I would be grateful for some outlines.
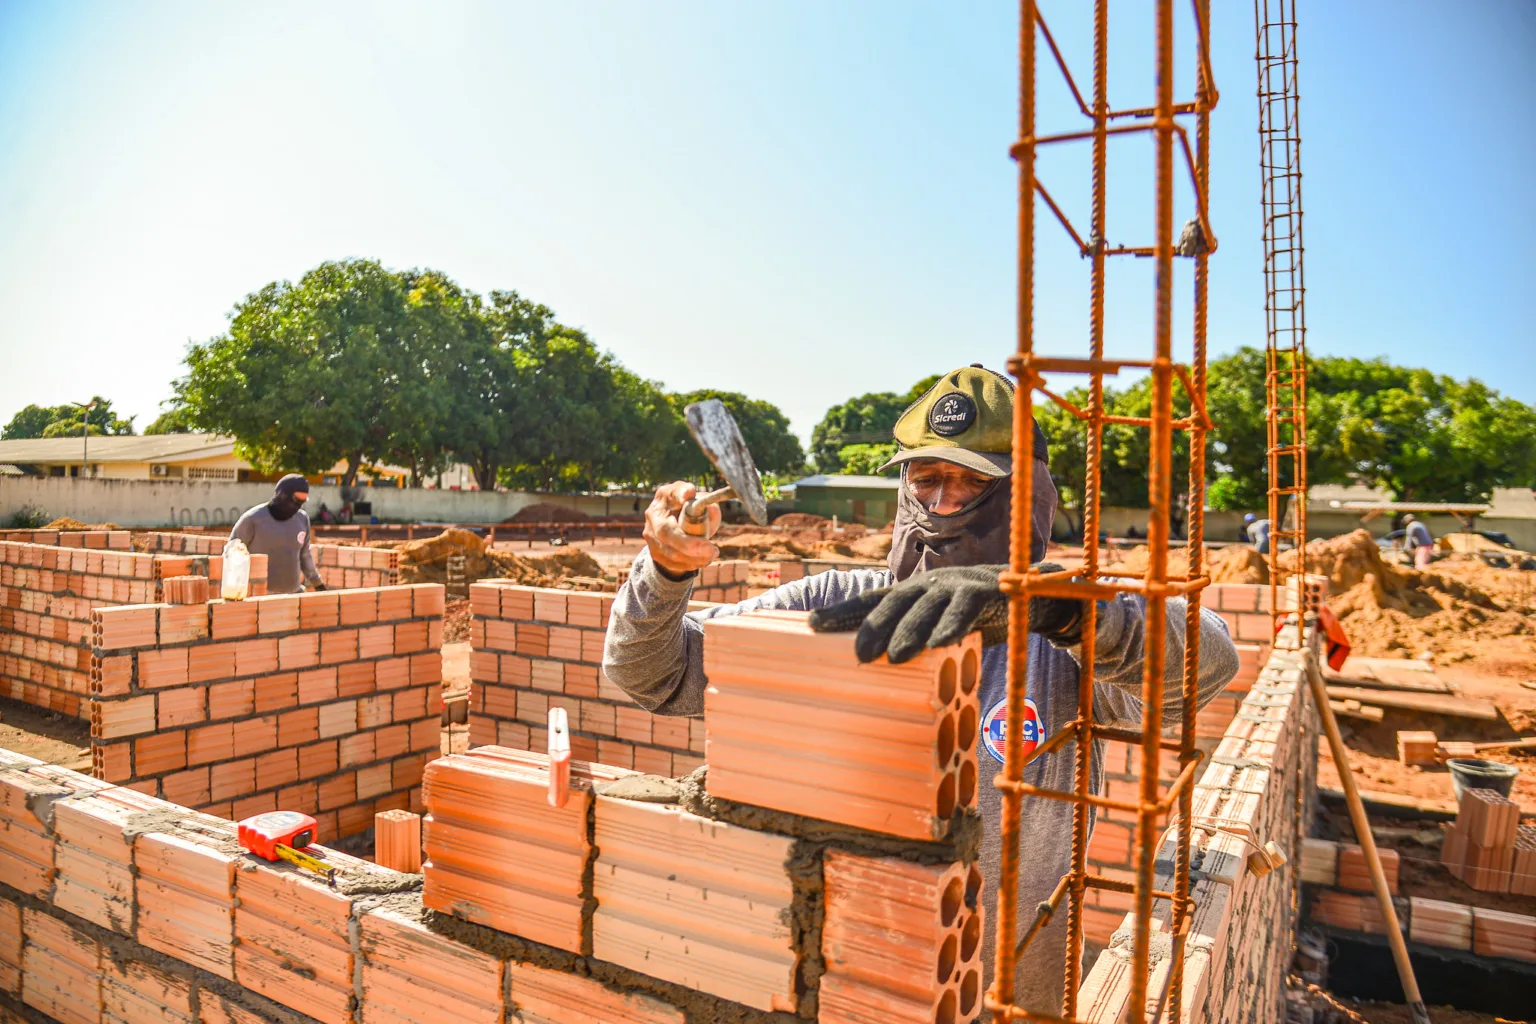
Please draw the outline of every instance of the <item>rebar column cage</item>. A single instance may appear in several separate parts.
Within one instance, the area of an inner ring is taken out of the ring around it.
[[[1270,522],[1268,562],[1272,614],[1278,623],[1288,611],[1281,599],[1281,570],[1278,559],[1283,541],[1298,552],[1293,592],[1297,611],[1305,608],[1304,566],[1301,562],[1307,534],[1307,405],[1304,261],[1295,0],[1255,0],[1256,52],[1263,223],[1266,330],[1267,510]]]
[[[1111,110],[1107,96],[1108,0],[1094,3],[1094,73],[1091,106],[1085,100],[1033,0],[1020,0],[1020,138],[1011,148],[1019,173],[1017,316],[1018,346],[1008,368],[1019,380],[1013,429],[1014,461],[1010,563],[1000,582],[1010,598],[1005,764],[995,783],[1002,792],[1002,842],[997,903],[995,977],[985,1002],[995,1021],[1076,1022],[1083,945],[1082,906],[1088,888],[1133,893],[1135,913],[1127,1019],[1142,1021],[1149,1005],[1150,933],[1154,898],[1171,900],[1173,949],[1167,981],[1151,1002],[1172,1021],[1180,1018],[1184,947],[1191,918],[1189,867],[1193,779],[1200,757],[1195,745],[1201,590],[1210,582],[1203,572],[1204,447],[1205,439],[1207,260],[1217,243],[1208,218],[1209,114],[1218,99],[1210,62],[1210,0],[1191,0],[1196,30],[1196,93],[1193,101],[1174,103],[1174,0],[1155,0],[1155,100],[1150,107]],[[1037,390],[1085,423],[1087,465],[1083,525],[1085,562],[1082,570],[1040,573],[1030,567],[1033,403]],[[1025,756],[1023,749],[1030,602],[1032,595],[1085,600],[1079,697],[1075,718]],[[1092,265],[1087,357],[1047,357],[1035,353],[1033,331],[1035,203],[1037,193]],[[1149,430],[1147,568],[1140,580],[1106,577],[1099,563],[1102,431],[1107,422]],[[1141,730],[1102,726],[1093,720],[1096,599],[1139,593],[1145,599],[1145,655]],[[1107,247],[1105,194],[1108,143],[1113,136],[1145,132],[1153,135],[1156,207],[1152,245]],[[1018,925],[1019,834],[1024,798],[1072,802],[1071,866],[1021,936]],[[1117,255],[1151,257],[1155,270],[1155,313],[1150,358],[1138,361],[1104,358],[1105,259]],[[1064,902],[1066,906],[1065,986],[1059,1017],[1015,1005],[1016,960]],[[1086,242],[1035,176],[1038,147],[1076,140],[1092,140],[1092,219]],[[1194,262],[1192,359],[1185,367],[1172,359],[1175,149],[1193,185],[1196,214],[1177,244]],[[1136,815],[1133,885],[1090,873],[1086,865],[1090,807],[1119,809]],[[1035,110],[1037,39],[1043,40],[1091,128],[1037,136]],[[1112,799],[1090,791],[1090,759],[1094,741],[1111,739],[1139,745],[1140,792],[1137,802]],[[1176,594],[1187,598],[1178,739],[1163,738],[1166,600]],[[1189,431],[1188,544],[1183,572],[1169,572],[1172,431]],[[1146,369],[1153,383],[1148,417],[1108,416],[1103,406],[1103,378],[1124,368]],[[1046,790],[1023,782],[1024,764],[1070,743],[1075,743],[1073,791]],[[1176,813],[1173,891],[1154,889],[1159,815]],[[1079,408],[1045,386],[1047,374],[1084,374],[1090,379],[1087,408]],[[1180,770],[1165,797],[1158,794],[1162,751],[1177,751]],[[1181,419],[1172,415],[1175,378],[1188,394],[1190,413]],[[1194,119],[1194,146],[1180,117]]]

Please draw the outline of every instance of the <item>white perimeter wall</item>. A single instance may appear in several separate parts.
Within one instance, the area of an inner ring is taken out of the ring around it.
[[[267,501],[274,491],[271,484],[206,481],[159,481],[33,477],[0,477],[0,527],[8,524],[12,516],[28,505],[41,508],[50,519],[66,516],[87,523],[111,522],[126,527],[229,524],[244,510]],[[495,492],[381,488],[362,488],[364,499],[372,502],[374,515],[382,521],[499,523],[527,505],[540,501],[561,504],[597,516],[632,512],[633,497],[539,495],[522,492]],[[307,509],[312,515],[323,501],[334,511],[341,507],[340,487],[312,485]]]

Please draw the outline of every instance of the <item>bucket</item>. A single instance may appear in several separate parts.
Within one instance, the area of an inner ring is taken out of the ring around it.
[[[1519,773],[1519,769],[1513,766],[1481,759],[1465,758],[1449,758],[1447,762],[1455,796],[1459,804],[1465,788],[1493,789],[1506,798],[1511,794],[1514,780]]]

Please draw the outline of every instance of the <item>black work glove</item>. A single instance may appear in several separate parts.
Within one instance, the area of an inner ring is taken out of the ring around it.
[[[1004,643],[1007,639],[1008,602],[997,581],[1005,565],[940,568],[915,575],[895,585],[871,591],[811,612],[808,624],[817,632],[844,632],[858,629],[854,650],[860,662],[870,662],[886,653],[891,663],[907,662],[924,649],[954,644],[973,631],[980,630],[984,647]],[[1064,647],[1080,640],[1082,601],[1045,597],[1030,598],[1029,629]],[[1039,562],[1034,569],[1044,573],[1060,571],[1059,565]]]
[[[329,588],[323,582],[312,584],[311,591],[314,592],[325,591]]]

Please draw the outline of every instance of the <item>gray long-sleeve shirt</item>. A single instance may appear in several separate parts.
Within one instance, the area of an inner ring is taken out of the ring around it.
[[[246,511],[234,525],[229,538],[242,540],[252,554],[267,555],[267,591],[271,594],[299,593],[305,580],[314,586],[323,582],[314,562],[310,544],[311,526],[307,515],[302,509],[286,520],[276,520],[267,504],[263,504]]]
[[[672,581],[657,570],[646,551],[640,554],[616,599],[605,643],[604,672],[640,705],[659,714],[701,716],[707,682],[703,669],[704,620],[762,609],[812,610],[892,583],[888,570],[831,571],[786,584],[755,598],[694,613],[686,612],[693,580]],[[990,783],[1002,766],[1006,717],[1006,644],[985,650],[980,688],[979,809],[985,827],[981,853],[988,938],[983,942],[984,989],[990,985],[1000,841],[1001,793]],[[1099,604],[1094,713],[1100,722],[1140,726],[1140,693],[1145,634],[1142,598],[1125,595]],[[1026,802],[1022,827],[1019,886],[1020,934],[1032,919],[1032,907],[1045,900],[1070,867],[1071,803],[1041,798]],[[1025,720],[1034,723],[1025,750],[1052,735],[1076,716],[1080,651],[1058,648],[1036,635],[1031,636]],[[1016,995],[1021,1004],[1034,1011],[1059,1012],[1062,996],[1066,914],[1060,912],[1033,942],[1017,970]],[[1220,617],[1205,609],[1202,615],[1199,702],[1202,706],[1236,676],[1237,653]],[[1167,601],[1165,722],[1178,721],[1184,646],[1185,601],[1173,597]],[[1072,790],[1075,754],[1073,742],[1033,762],[1024,768],[1025,782],[1058,790]],[[1090,762],[1093,789],[1102,790],[1102,744],[1097,744]]]

